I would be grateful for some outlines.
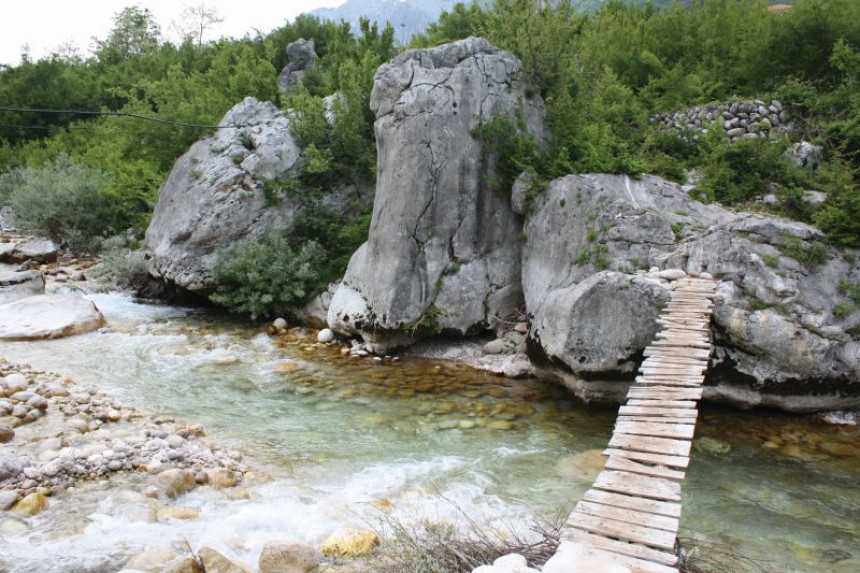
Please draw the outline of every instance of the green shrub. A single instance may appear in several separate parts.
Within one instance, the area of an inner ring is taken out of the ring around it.
[[[297,250],[292,249],[283,238],[277,235],[269,235],[258,241],[246,243],[218,253],[213,275],[216,285],[216,292],[209,296],[212,301],[235,313],[248,315],[253,319],[295,312],[313,293],[319,277],[319,269],[326,259],[325,251],[316,241],[308,241]]]
[[[67,155],[61,154],[55,160],[37,168],[30,167],[20,168],[0,176],[0,188],[5,201],[14,209],[16,220],[21,227],[45,233],[57,242],[68,241],[72,249],[91,250],[98,248],[101,238],[115,230],[112,224],[116,219],[112,206],[100,190],[111,182],[106,174],[72,161]]]
[[[764,263],[769,267],[774,268],[778,268],[779,264],[779,257],[774,255],[762,254],[761,257]]]
[[[851,303],[842,301],[834,305],[833,309],[833,313],[834,317],[841,319],[847,318],[849,316],[853,313],[855,309],[855,305]]]
[[[144,249],[132,249],[123,236],[113,236],[103,241],[101,245],[101,271],[122,287],[127,287],[139,284],[145,279],[148,274],[147,264],[145,258]]]

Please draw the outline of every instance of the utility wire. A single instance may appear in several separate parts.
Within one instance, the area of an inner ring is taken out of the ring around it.
[[[12,124],[0,123],[0,128],[25,129],[50,131],[51,130],[73,129],[78,130],[93,130],[98,129],[97,127],[83,126],[38,126],[34,125]]]
[[[126,117],[143,120],[180,127],[211,129],[225,129],[249,127],[249,124],[231,125],[208,125],[177,122],[134,113],[126,112],[93,111],[83,110],[68,110],[16,107],[0,106],[0,112],[40,113],[51,114],[67,114],[89,116],[105,116]]]

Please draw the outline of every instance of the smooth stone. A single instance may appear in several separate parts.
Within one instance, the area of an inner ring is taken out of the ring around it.
[[[5,443],[10,441],[14,438],[15,434],[13,428],[6,424],[0,424],[0,443]]]
[[[716,455],[721,455],[729,453],[731,450],[731,445],[720,440],[707,437],[700,437],[695,440],[693,444],[695,449],[704,453]]]
[[[125,565],[125,569],[129,569],[149,573],[158,573],[164,570],[167,564],[174,560],[178,555],[169,549],[165,548],[153,548],[145,551],[131,558]]]
[[[23,391],[29,386],[29,382],[26,376],[20,373],[13,373],[6,376],[4,380],[6,388],[11,392]]]
[[[33,516],[47,509],[49,504],[46,496],[40,493],[31,493],[19,501],[11,510],[22,515]]]
[[[299,543],[275,541],[271,541],[264,544],[258,563],[260,573],[315,573],[321,570],[320,565],[323,556],[313,547]]]
[[[281,330],[285,329],[289,326],[288,325],[287,321],[283,318],[278,317],[280,318],[277,318],[273,321],[272,326],[277,330]]]
[[[18,517],[8,514],[0,517],[0,536],[13,535],[18,535],[27,533],[30,529],[26,521]]]
[[[197,519],[200,515],[200,511],[196,509],[192,508],[177,506],[163,506],[157,510],[157,521],[164,521],[168,519],[189,520]]]
[[[319,331],[317,335],[317,341],[320,343],[328,343],[333,341],[335,337],[334,332],[330,329],[326,328]]]
[[[16,491],[8,490],[0,490],[0,511],[4,511],[8,510],[17,503],[18,499],[18,495]]]
[[[508,421],[501,420],[498,420],[487,423],[487,428],[493,430],[512,430],[513,426],[512,422]]]
[[[301,365],[296,360],[286,359],[274,367],[275,372],[293,372],[301,369]]]
[[[206,573],[249,573],[250,569],[233,562],[217,551],[207,546],[202,548],[198,551],[198,555],[203,562]]]
[[[220,468],[221,469],[210,470],[206,470],[208,478],[207,481],[208,485],[218,489],[234,487],[237,483],[237,479],[234,473],[228,469]]]
[[[206,573],[202,565],[194,558],[189,557],[183,560],[172,569],[172,573]]]
[[[168,469],[158,474],[156,478],[156,482],[162,494],[173,499],[193,489],[197,484],[194,473],[188,470],[174,469]]]
[[[84,333],[101,328],[104,324],[104,318],[93,302],[76,295],[47,294],[33,296],[0,305],[0,340],[23,340],[50,339]]]
[[[379,543],[379,537],[374,531],[365,529],[344,528],[334,532],[325,540],[321,546],[321,551],[324,556],[335,558],[346,558],[359,557],[370,554]]]

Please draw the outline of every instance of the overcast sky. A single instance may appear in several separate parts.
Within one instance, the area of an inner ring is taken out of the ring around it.
[[[85,57],[88,53],[93,37],[105,39],[112,27],[114,15],[126,6],[137,5],[151,10],[165,35],[170,38],[170,28],[185,6],[197,4],[199,0],[19,0],[4,2],[3,14],[0,18],[0,64],[19,64],[22,47],[28,45],[33,60],[47,55],[63,44],[72,42]],[[214,36],[241,37],[256,30],[267,32],[300,14],[321,7],[331,7],[343,4],[345,0],[203,0],[204,4],[215,9],[224,22],[213,28]]]

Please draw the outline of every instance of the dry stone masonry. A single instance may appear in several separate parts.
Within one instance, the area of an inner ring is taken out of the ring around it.
[[[650,118],[651,124],[657,124],[680,134],[697,139],[700,134],[706,133],[711,129],[721,129],[730,141],[734,142],[741,138],[766,138],[789,129],[789,114],[780,101],[774,100],[768,104],[760,100],[709,104],[675,112],[670,114],[657,115]]]

